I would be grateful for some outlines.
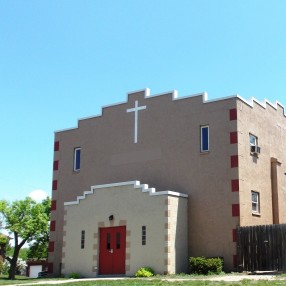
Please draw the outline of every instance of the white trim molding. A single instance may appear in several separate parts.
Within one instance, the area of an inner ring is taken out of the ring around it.
[[[176,192],[167,190],[165,191],[156,192],[155,188],[151,188],[146,184],[141,184],[140,181],[128,181],[126,182],[122,182],[107,184],[91,186],[89,191],[85,191],[82,196],[77,196],[77,197],[76,201],[64,202],[64,206],[73,205],[77,205],[79,204],[81,200],[85,200],[86,199],[88,195],[92,195],[93,194],[99,189],[124,186],[130,186],[130,185],[134,187],[134,189],[138,189],[142,192],[150,193],[149,194],[149,196],[157,196],[164,195],[178,197],[188,198],[188,195],[183,193]]]
[[[285,108],[280,102],[276,101],[274,104],[269,101],[266,99],[262,102],[259,101],[253,97],[249,100],[247,100],[242,97],[238,94],[228,96],[209,100],[207,92],[204,92],[185,96],[179,97],[178,92],[177,90],[174,90],[162,93],[152,95],[150,94],[150,90],[151,89],[147,88],[139,90],[133,91],[127,93],[127,100],[122,102],[117,103],[108,105],[102,107],[101,112],[101,114],[96,115],[88,117],[78,119],[76,127],[64,129],[56,131],[54,132],[56,133],[77,129],[79,125],[79,121],[81,121],[98,117],[101,117],[103,113],[103,109],[116,106],[119,105],[128,103],[129,96],[133,94],[140,93],[144,93],[144,99],[147,99],[160,96],[172,95],[172,100],[175,101],[198,96],[202,97],[202,102],[206,104],[208,103],[225,100],[233,98],[237,98],[239,99],[250,106],[253,107],[254,103],[256,103],[266,109],[267,104],[276,110],[278,109],[278,104],[284,111],[284,116],[286,116],[286,112]]]

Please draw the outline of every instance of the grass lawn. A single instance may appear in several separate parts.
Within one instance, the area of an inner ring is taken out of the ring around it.
[[[160,277],[144,279],[139,278],[118,280],[112,280],[90,281],[81,281],[65,279],[32,279],[25,277],[17,276],[15,281],[7,280],[7,276],[0,276],[0,285],[13,285],[26,284],[41,283],[36,286],[58,285],[69,286],[73,285],[80,286],[160,286],[164,285],[171,286],[207,286],[211,285],[216,286],[242,286],[246,285],[257,286],[270,286],[286,285],[286,280],[282,280],[278,278],[275,280],[262,280],[258,281],[250,280],[244,280],[237,282],[221,282],[205,280],[199,280],[206,277],[201,276],[197,277],[192,277],[183,279],[179,281],[165,281],[166,277]],[[61,284],[57,284],[56,281],[62,281],[66,280],[66,283]],[[49,281],[53,281],[53,284],[48,284]]]

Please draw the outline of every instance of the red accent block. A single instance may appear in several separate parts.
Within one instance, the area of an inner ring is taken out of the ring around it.
[[[52,185],[52,190],[57,190],[58,185],[58,181],[57,180],[53,180]]]
[[[232,230],[233,242],[234,242],[238,241],[236,239],[236,229],[234,229]]]
[[[232,120],[237,120],[237,110],[235,107],[234,109],[230,109],[229,112],[229,119]]]
[[[239,167],[238,166],[238,155],[232,155],[231,158],[231,168]]]
[[[50,231],[55,231],[56,227],[56,221],[51,221],[50,224]]]
[[[232,204],[232,216],[234,217],[238,217],[240,215],[240,211],[239,204]]]
[[[238,192],[239,190],[239,180],[237,179],[235,179],[231,181],[231,184],[232,192]]]
[[[53,263],[48,263],[48,273],[53,273]]]
[[[59,161],[57,160],[53,162],[53,169],[54,171],[58,170],[59,166]]]
[[[54,252],[54,241],[50,241],[49,243],[48,252]]]
[[[51,203],[51,208],[52,212],[54,210],[56,210],[56,200],[52,200]]]
[[[230,144],[237,144],[238,142],[238,133],[236,132],[230,132]]]
[[[238,258],[237,260],[237,255],[233,255],[233,267],[236,268],[238,267],[238,260],[237,262]]]
[[[54,151],[59,151],[59,141],[55,141],[54,144]]]

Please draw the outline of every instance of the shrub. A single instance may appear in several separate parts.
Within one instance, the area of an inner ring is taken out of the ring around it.
[[[191,257],[189,261],[190,261],[190,269],[191,273],[200,274],[205,274],[203,275],[212,274],[218,274],[222,272],[223,266],[223,260],[220,258],[206,258],[202,256],[203,257]]]
[[[69,278],[76,279],[80,278],[80,275],[78,273],[72,272],[69,276]]]
[[[150,277],[154,276],[155,273],[154,272],[152,268],[148,267],[143,267],[139,269],[138,269],[135,274],[136,277]]]

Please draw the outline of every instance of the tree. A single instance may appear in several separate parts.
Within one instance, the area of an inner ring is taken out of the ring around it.
[[[6,254],[10,249],[9,241],[10,239],[9,237],[1,233],[0,234],[0,261],[2,256],[4,258]]]
[[[27,243],[38,239],[43,233],[48,231],[49,227],[49,216],[46,211],[45,203],[38,203],[30,198],[28,196],[25,200],[21,200],[10,203],[4,200],[0,200],[0,213],[3,218],[3,223],[2,227],[10,232],[14,237],[14,251],[12,257],[4,255],[4,257],[10,264],[9,279],[15,279],[16,267],[20,249]],[[50,200],[47,198],[48,202]]]
[[[48,252],[49,234],[50,234],[49,230],[46,230],[34,241],[29,246],[29,248],[27,252],[27,258],[32,259],[38,259],[36,260],[44,259],[48,258]],[[42,201],[43,207],[44,205],[45,212],[50,219],[50,214],[51,202],[50,197]]]

